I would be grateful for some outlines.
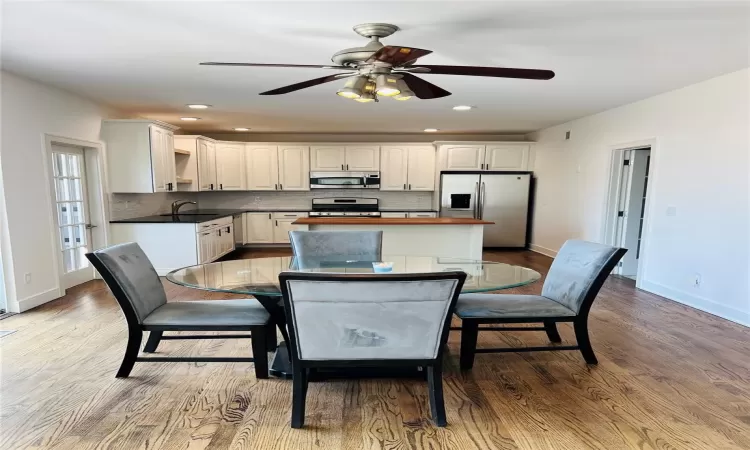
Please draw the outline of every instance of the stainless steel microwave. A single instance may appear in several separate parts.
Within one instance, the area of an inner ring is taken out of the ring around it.
[[[310,189],[380,189],[380,172],[310,172]]]

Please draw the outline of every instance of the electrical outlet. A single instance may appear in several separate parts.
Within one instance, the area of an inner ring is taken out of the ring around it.
[[[30,284],[32,279],[31,277],[31,273],[25,273],[24,276],[24,280],[25,284]]]
[[[672,217],[676,216],[677,214],[677,210],[676,206],[668,206],[666,210],[666,215]]]
[[[701,282],[701,275],[698,273],[694,274],[693,285],[695,288],[700,288]]]

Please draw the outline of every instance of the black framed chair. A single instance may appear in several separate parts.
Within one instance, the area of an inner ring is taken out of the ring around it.
[[[304,424],[309,370],[344,367],[422,367],[426,369],[432,418],[437,426],[446,426],[442,381],[442,358],[450,327],[451,316],[466,276],[462,271],[413,274],[347,274],[284,272],[279,276],[289,331],[293,370],[292,428],[301,428]]]
[[[587,364],[594,364],[598,362],[591,345],[588,330],[588,315],[594,300],[606,279],[627,250],[581,240],[569,240],[562,247],[553,261],[544,283],[541,295],[465,294],[460,296],[454,313],[462,320],[461,333],[460,364],[462,370],[472,369],[476,353],[485,353],[580,350]],[[551,343],[560,343],[561,339],[556,327],[557,322],[572,322],[578,345],[510,348],[477,348],[478,331],[545,331]],[[522,323],[542,323],[544,327],[479,327],[480,324],[518,324]]]
[[[238,300],[185,301],[168,303],[163,286],[153,266],[138,244],[126,243],[94,251],[85,255],[99,273],[112,292],[123,312],[128,326],[128,340],[124,357],[116,377],[124,378],[129,376],[135,362],[254,362],[256,378],[268,378],[267,333],[274,332],[267,311],[254,299]],[[144,331],[149,331],[149,337],[143,351],[154,354],[161,340],[174,339],[214,339],[251,338],[253,357],[138,357]],[[163,335],[167,331],[249,331],[250,334],[193,335]]]
[[[293,252],[296,257],[304,259],[313,259],[324,258],[329,261],[334,261],[338,257],[348,260],[357,259],[363,261],[380,261],[382,249],[382,231],[290,231],[290,240]]]

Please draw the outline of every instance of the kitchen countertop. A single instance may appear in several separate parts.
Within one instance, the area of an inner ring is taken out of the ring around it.
[[[299,218],[291,224],[296,225],[487,225],[495,223],[487,221],[470,218],[450,218],[446,217],[438,218],[369,218],[365,217],[333,218]]]
[[[201,209],[196,210],[182,210],[182,213],[175,216],[169,214],[130,218],[110,221],[110,223],[188,223],[192,224],[204,222],[248,212],[266,213],[283,212],[303,212],[307,214],[308,210],[276,209],[268,210],[225,209],[224,209]]]

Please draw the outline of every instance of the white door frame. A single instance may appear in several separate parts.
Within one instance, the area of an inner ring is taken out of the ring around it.
[[[644,211],[644,218],[639,263],[636,278],[636,287],[641,288],[649,254],[648,249],[650,230],[650,218],[652,214],[654,191],[656,180],[658,160],[658,142],[656,138],[628,142],[609,146],[608,150],[611,155],[608,191],[604,210],[605,214],[602,233],[604,243],[613,246],[619,246],[617,239],[617,231],[620,191],[622,185],[623,155],[626,150],[650,148],[650,156],[648,192],[646,194],[646,203]],[[617,266],[612,273],[619,273]]]
[[[92,250],[106,246],[109,241],[109,217],[106,163],[106,148],[104,142],[83,140],[44,133],[43,138],[43,170],[48,184],[47,197],[46,201],[50,219],[49,224],[53,244],[59,242],[59,220],[54,208],[55,202],[55,188],[52,182],[51,154],[53,144],[76,147],[84,149],[84,159],[87,170],[87,183],[89,214],[89,220],[98,226],[91,231],[92,240],[91,244]],[[53,256],[57,270],[57,285],[60,296],[66,294],[62,281],[64,273],[62,255],[56,244]],[[94,276],[98,279],[98,275],[94,270]]]

